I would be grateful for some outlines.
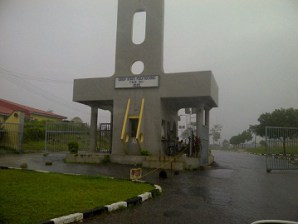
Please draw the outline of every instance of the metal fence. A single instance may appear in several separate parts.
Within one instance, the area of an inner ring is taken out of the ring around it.
[[[79,147],[79,150],[89,150],[89,133],[90,129],[88,125],[84,123],[72,123],[60,122],[56,123],[51,122],[47,123],[46,122],[45,135],[45,151],[49,151],[53,152],[60,151],[67,151],[68,149],[68,144],[71,142],[77,142]]]
[[[12,150],[21,151],[22,138],[23,134],[23,128],[22,124],[14,123],[0,123],[0,147]]]
[[[267,150],[266,163],[266,167],[268,173],[272,170],[291,170],[298,169],[298,128],[273,127],[266,127],[266,144]]]
[[[60,122],[47,122],[27,121],[23,124],[13,123],[0,123],[0,149],[21,152],[40,152],[45,150],[49,152],[68,151],[68,144],[71,142],[77,142],[80,151],[90,151],[90,127],[84,123]],[[104,123],[99,125],[99,128],[97,132],[97,145],[96,152],[103,153],[111,153],[112,132],[110,123]]]
[[[45,134],[45,150],[51,152],[64,151],[68,151],[68,144],[71,142],[77,142],[79,147],[80,151],[90,151],[90,128],[87,124],[83,123],[72,123],[60,122],[56,123],[50,122],[46,123]],[[111,124],[109,123],[104,123],[99,125],[100,128],[97,132],[97,145],[96,152],[103,153],[111,153],[111,141],[112,137]]]
[[[97,146],[97,150],[98,152],[107,153],[111,153],[112,134],[112,132],[111,123],[101,123],[99,129],[98,133]]]

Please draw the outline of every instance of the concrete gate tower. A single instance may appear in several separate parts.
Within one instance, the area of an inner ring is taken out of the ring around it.
[[[79,79],[74,80],[73,100],[91,106],[91,150],[96,151],[96,138],[98,109],[109,110],[111,114],[112,132],[112,155],[126,157],[140,155],[141,150],[146,150],[153,156],[160,158],[165,155],[166,145],[170,133],[177,136],[178,110],[182,108],[196,108],[196,135],[200,137],[201,141],[200,163],[205,166],[208,162],[209,130],[209,112],[212,107],[217,107],[218,101],[218,87],[211,71],[207,71],[165,74],[163,70],[163,36],[164,0],[118,0],[118,7],[115,73],[112,77]],[[133,20],[140,12],[145,18],[145,39],[139,43],[134,43],[132,36],[134,32]],[[133,69],[139,63],[141,70],[136,73]]]

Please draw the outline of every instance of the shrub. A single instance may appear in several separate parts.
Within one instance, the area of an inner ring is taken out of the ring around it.
[[[1,127],[0,125],[0,141],[4,138],[7,132],[4,128],[5,127]]]
[[[28,167],[28,164],[26,163],[22,163],[20,166],[20,168],[25,169],[29,168]]]
[[[144,156],[149,156],[150,154],[148,150],[141,150],[141,155]]]
[[[74,154],[78,153],[78,150],[79,146],[77,142],[69,142],[68,145],[68,151],[69,149],[70,153],[74,153]]]
[[[23,140],[24,142],[37,141],[44,140],[45,138],[45,121],[25,121],[24,126]]]
[[[104,155],[104,157],[102,161],[103,164],[109,163],[110,161],[110,156],[108,155]]]
[[[266,147],[267,146],[267,142],[265,140],[261,140],[259,143],[261,146]]]

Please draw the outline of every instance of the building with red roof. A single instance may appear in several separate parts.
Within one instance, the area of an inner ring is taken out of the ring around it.
[[[34,120],[42,120],[57,121],[61,121],[67,118],[67,117],[56,114],[52,112],[46,111],[23,105],[9,101],[0,98],[0,122],[4,122],[12,113],[16,111],[20,111],[24,113],[25,117],[25,119]]]

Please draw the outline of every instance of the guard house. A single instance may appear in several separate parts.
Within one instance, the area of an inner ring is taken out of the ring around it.
[[[206,71],[165,74],[163,70],[163,34],[164,0],[118,0],[118,7],[115,73],[112,77],[79,79],[74,80],[73,100],[91,107],[91,135],[90,150],[96,151],[97,140],[96,135],[98,129],[97,125],[98,109],[111,111],[112,138],[111,155],[124,160],[130,157],[132,158],[140,155],[142,150],[148,151],[152,157],[160,160],[164,157],[170,134],[177,136],[178,110],[182,108],[193,108],[196,114],[196,135],[201,139],[200,159],[196,158],[200,165],[207,165],[209,156],[209,111],[218,105],[218,87],[211,71]],[[134,43],[132,36],[134,32],[133,18],[140,13],[145,16],[145,39],[140,43]],[[135,65],[139,65],[140,71],[134,72]]]

